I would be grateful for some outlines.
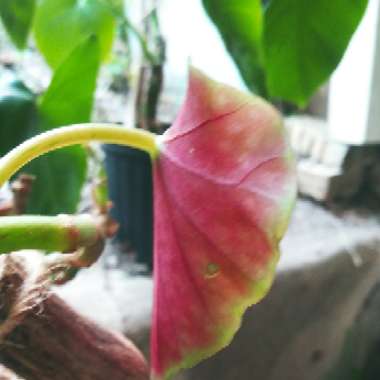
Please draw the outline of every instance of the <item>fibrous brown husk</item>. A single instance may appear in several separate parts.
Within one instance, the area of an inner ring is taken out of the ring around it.
[[[25,258],[18,255],[12,254],[0,257],[0,362],[26,380],[145,380],[149,379],[149,369],[143,356],[131,342],[122,336],[109,331],[80,315],[50,290],[50,282],[46,275],[41,275],[41,270],[30,266]]]

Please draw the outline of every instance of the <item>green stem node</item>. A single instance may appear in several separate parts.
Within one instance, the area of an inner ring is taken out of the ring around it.
[[[1,217],[0,228],[0,254],[26,249],[34,249],[47,251],[72,252],[82,247],[94,245],[101,237],[102,232],[98,220],[91,215],[83,215],[73,216],[69,215],[45,216],[26,215],[24,216],[9,216]]]

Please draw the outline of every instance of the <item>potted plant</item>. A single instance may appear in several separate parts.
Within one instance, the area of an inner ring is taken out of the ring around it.
[[[83,124],[48,130],[22,144],[0,159],[0,186],[26,163],[47,152],[93,140],[132,146],[145,151],[152,161],[155,217],[154,221],[155,281],[151,342],[152,374],[154,379],[169,379],[182,368],[192,366],[228,345],[239,326],[244,311],[263,297],[270,287],[279,255],[279,243],[285,231],[296,193],[294,164],[279,113],[266,101],[211,80],[197,70],[192,69],[186,99],[174,124],[162,137],[141,129],[129,129],[107,124]],[[68,269],[91,265],[100,253],[98,242],[107,236],[108,226],[103,218],[47,217],[35,216],[1,217],[0,226],[5,237],[0,243],[0,251],[5,254],[14,250],[32,248],[62,251],[55,261],[43,260],[44,281],[51,281],[51,274],[60,274]],[[51,90],[42,97],[43,125],[65,113],[51,100],[55,92]],[[21,303],[23,307],[11,308],[7,324],[1,326],[4,338],[24,321],[19,314],[32,308],[29,303]],[[10,278],[18,281],[17,276],[5,277],[2,289],[7,298],[2,304],[8,306],[22,286],[9,286]],[[51,88],[55,90],[62,81],[71,85],[73,81],[62,80],[62,75],[77,66],[71,63],[56,71]],[[26,298],[39,308],[46,297]],[[104,343],[104,339],[94,330],[94,341]],[[90,37],[84,42],[96,47],[96,38]],[[21,346],[23,354],[25,345],[8,345],[11,351]],[[298,88],[297,99],[304,99],[305,93]],[[34,363],[23,359],[22,364],[35,368]],[[45,177],[47,190],[53,184]],[[74,61],[83,60],[83,51]],[[66,369],[63,364],[60,368],[63,375]],[[44,282],[31,290],[39,290]]]
[[[0,4],[0,16],[11,39],[18,48],[26,48],[29,31],[32,30],[37,47],[53,71],[52,81],[45,93],[39,96],[30,94],[28,101],[37,110],[35,119],[29,118],[23,123],[18,123],[16,118],[4,118],[4,122],[11,119],[12,127],[8,127],[3,123],[4,135],[14,139],[2,139],[2,151],[5,152],[28,136],[53,127],[70,123],[90,121],[96,80],[101,62],[108,58],[117,25],[120,40],[129,51],[129,35],[133,33],[140,45],[144,58],[143,71],[141,69],[136,107],[138,118],[135,126],[151,129],[154,123],[158,97],[161,89],[163,56],[154,51],[155,47],[156,35],[159,31],[157,17],[154,11],[146,19],[145,35],[138,30],[125,15],[126,9],[121,1],[94,1],[83,4],[77,1],[69,2],[50,0],[44,0],[40,2],[29,1],[22,5],[16,5],[5,1]],[[152,221],[152,202],[150,164],[149,159],[143,152],[134,149],[111,145],[105,145],[106,159],[105,163],[109,178],[110,196],[114,206],[111,212],[120,224],[118,239],[124,242],[128,240],[137,252],[138,261],[145,263],[151,269],[152,255],[151,231]],[[36,175],[37,179],[31,197],[29,212],[52,214],[59,211],[74,212],[79,199],[81,186],[84,182],[86,169],[86,152],[80,146],[55,153],[57,159],[48,161],[42,158],[25,169]],[[42,178],[52,171],[63,170],[66,159],[75,160],[76,164],[69,181],[61,181],[56,177],[54,186],[56,194],[41,199]],[[11,113],[9,96],[2,98],[4,107]],[[155,37],[148,42],[148,31],[154,28]],[[87,70],[83,75],[83,62],[80,58],[86,56]],[[155,74],[150,80],[146,75],[152,66]],[[26,118],[30,114],[23,112],[17,116]],[[53,20],[65,20],[65,26]],[[75,85],[82,82],[80,92]],[[125,189],[129,197],[119,193]],[[60,198],[60,205],[56,202],[54,198]],[[68,106],[64,109],[60,106],[64,103]],[[82,45],[77,41],[87,41]],[[152,121],[146,122],[148,115]],[[159,35],[160,42],[162,47],[162,37]],[[148,103],[149,107],[145,108],[144,103]],[[28,127],[33,121],[33,128]],[[124,76],[131,75],[125,71]],[[139,111],[147,109],[148,113]],[[12,129],[14,133],[8,133]]]
[[[119,222],[120,226],[117,238],[123,250],[137,252],[137,262],[146,265],[148,270],[152,269],[153,238],[152,233],[153,220],[151,163],[149,156],[145,152],[124,146],[116,145],[104,145],[105,161],[109,187],[109,195],[113,205],[111,215]],[[153,8],[144,19],[144,35],[139,34],[133,27],[134,32],[138,38],[143,56],[141,65],[139,69],[134,109],[134,127],[153,132],[160,133],[166,129],[157,121],[157,112],[159,97],[161,92],[163,79],[163,67],[165,56],[165,43],[160,31],[157,9]]]
[[[191,69],[186,99],[176,121],[163,137],[140,129],[129,129],[107,124],[79,124],[50,130],[26,141],[0,159],[0,186],[25,164],[43,154],[61,148],[93,140],[127,145],[143,150],[149,155],[153,167],[154,210],[155,290],[151,338],[151,369],[154,380],[169,379],[181,368],[192,366],[221,349],[230,342],[238,328],[243,313],[248,306],[257,302],[266,294],[272,281],[278,256],[279,242],[285,232],[296,194],[294,163],[279,113],[265,101],[212,80],[196,69]],[[47,257],[37,278],[48,282],[53,273],[53,281],[73,269],[92,265],[101,252],[101,242],[113,230],[104,216],[34,216],[1,217],[0,234],[7,237],[0,242],[0,252],[31,248],[63,252],[51,260]],[[26,311],[27,316],[9,313],[6,325],[2,324],[1,335],[14,339],[14,329],[18,327],[23,331],[17,343],[23,347],[28,344],[22,337],[35,338],[35,323],[31,324],[27,308],[20,307],[16,310]],[[7,350],[7,364],[24,374],[32,369],[41,371],[55,375],[51,368],[42,366],[41,355],[30,354],[25,361],[26,350]],[[64,357],[49,346],[51,339],[39,339],[38,349],[47,350],[54,358],[58,374],[52,378],[61,379],[68,369]],[[61,312],[50,313],[55,306],[46,301],[43,305],[51,324],[61,327],[63,323]],[[80,336],[79,343],[86,343],[89,329]],[[107,343],[102,334],[95,335],[93,340]],[[75,330],[76,323],[68,319],[69,328]],[[46,297],[37,297],[36,306],[41,304]],[[88,358],[80,356],[82,363],[92,363]],[[137,369],[132,360],[128,369]],[[12,302],[12,296],[4,291],[8,296],[7,301]],[[11,279],[18,278],[12,270]],[[92,344],[94,351],[100,345]],[[101,350],[106,357],[108,350]],[[41,337],[43,329],[37,329]],[[141,365],[141,357],[136,361]]]

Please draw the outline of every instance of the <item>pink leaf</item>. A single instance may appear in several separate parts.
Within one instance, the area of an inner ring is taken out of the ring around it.
[[[197,70],[192,69],[186,100],[174,125],[163,135],[160,155],[154,164],[154,212],[155,288],[151,350],[153,375],[155,379],[167,379],[180,369],[194,365],[227,345],[240,325],[242,315],[247,307],[259,301],[269,289],[278,258],[278,244],[286,229],[295,197],[295,176],[292,156],[287,144],[281,118],[274,108],[262,100],[211,80]]]

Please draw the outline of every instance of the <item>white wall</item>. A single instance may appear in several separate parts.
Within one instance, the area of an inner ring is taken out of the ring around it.
[[[203,8],[200,0],[160,0],[160,12],[161,26],[168,43],[168,71],[175,77],[183,77],[187,71],[187,65],[189,61],[195,66],[199,68],[215,79],[225,82],[239,88],[245,88],[245,87],[233,62],[227,53],[217,31],[208,18]]]
[[[365,16],[355,34],[341,63],[333,75],[330,83],[328,119],[330,136],[335,140],[346,143],[352,144],[375,143],[380,142],[380,7],[379,0],[370,0]]]

